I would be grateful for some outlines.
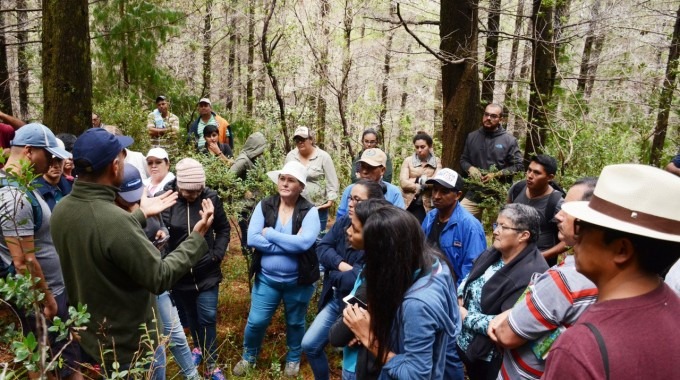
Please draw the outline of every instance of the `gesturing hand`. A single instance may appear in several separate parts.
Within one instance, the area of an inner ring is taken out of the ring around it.
[[[146,188],[140,200],[140,207],[146,218],[157,215],[166,209],[173,206],[176,202],[178,195],[175,191],[169,190],[159,196],[155,197],[149,198],[147,194]]]
[[[201,205],[202,209],[199,213],[201,218],[195,226],[192,231],[197,232],[203,236],[207,233],[211,226],[213,222],[214,218],[214,207],[212,202],[209,198],[207,199],[203,199]]]

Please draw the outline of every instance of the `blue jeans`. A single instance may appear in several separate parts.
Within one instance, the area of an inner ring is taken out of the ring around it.
[[[163,335],[169,337],[170,346],[169,348],[177,364],[180,368],[185,378],[193,378],[199,375],[193,363],[192,357],[187,340],[180,322],[176,307],[172,303],[172,301],[168,292],[165,292],[157,297],[157,305],[162,325]]]
[[[259,273],[256,277],[253,287],[251,298],[251,305],[245,330],[244,341],[244,351],[243,358],[254,364],[259,353],[266,330],[279,304],[283,301],[287,327],[286,334],[288,351],[286,359],[287,362],[299,362],[301,355],[301,344],[305,329],[305,318],[308,305],[314,290],[314,285],[301,286],[295,281],[288,283],[277,282]]]
[[[325,348],[329,341],[329,332],[331,327],[336,321],[341,314],[345,306],[343,300],[338,298],[333,297],[322,309],[317,315],[305,334],[302,341],[302,348],[306,355],[310,366],[314,375],[315,380],[329,379],[329,366],[325,350]]]
[[[322,210],[318,210],[319,219],[320,223],[320,231],[325,231],[326,229],[328,219],[329,209],[327,208]]]
[[[205,361],[209,370],[214,368],[217,357],[216,352],[217,348],[216,341],[216,314],[218,298],[218,284],[210,289],[199,291],[181,291],[173,290],[173,297],[177,303],[178,307],[182,308],[186,316],[193,339],[199,346],[203,353]]]

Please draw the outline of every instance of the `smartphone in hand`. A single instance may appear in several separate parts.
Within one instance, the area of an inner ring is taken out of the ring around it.
[[[365,302],[354,296],[354,295],[351,294],[343,298],[343,301],[348,305],[357,305],[361,307],[362,308],[367,310],[367,306]]]
[[[153,245],[158,249],[160,250],[161,249],[165,246],[169,239],[169,235],[166,235],[165,237],[158,239],[157,239],[153,241]]]

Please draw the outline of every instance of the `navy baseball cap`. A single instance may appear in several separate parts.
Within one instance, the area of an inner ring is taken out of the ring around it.
[[[11,146],[27,146],[43,148],[55,156],[61,159],[71,158],[71,154],[61,147],[59,145],[55,136],[51,130],[44,125],[37,123],[31,123],[23,126],[16,130],[14,138],[10,143]]]
[[[144,189],[143,183],[141,177],[139,170],[131,164],[127,163],[124,166],[124,175],[122,183],[118,192],[118,195],[127,202],[131,203],[135,203],[141,200]]]
[[[122,150],[131,145],[134,141],[131,137],[125,136],[116,136],[101,128],[91,128],[84,132],[76,141],[73,148],[73,155],[74,165],[79,172],[96,172],[102,169],[113,161]]]

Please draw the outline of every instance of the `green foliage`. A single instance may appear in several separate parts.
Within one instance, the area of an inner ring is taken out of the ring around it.
[[[147,116],[150,111],[142,109],[138,101],[133,97],[129,97],[122,95],[107,97],[101,102],[95,104],[94,108],[105,125],[114,125],[118,127],[124,135],[132,137],[135,142],[130,148],[133,150],[140,151],[145,154],[150,148],[150,139],[146,128]]]
[[[131,85],[156,89],[170,78],[156,67],[156,55],[161,45],[171,36],[178,34],[180,25],[184,22],[184,15],[180,12],[173,9],[171,2],[159,0],[112,0],[97,3],[92,13],[94,21],[91,29],[99,36],[95,40],[96,48],[92,54],[99,59],[106,69],[102,70],[102,80],[110,86],[124,88]]]

